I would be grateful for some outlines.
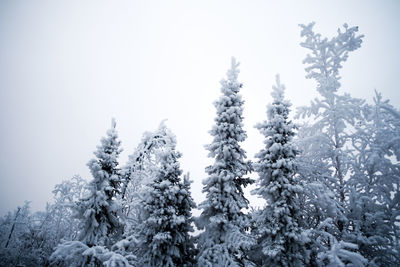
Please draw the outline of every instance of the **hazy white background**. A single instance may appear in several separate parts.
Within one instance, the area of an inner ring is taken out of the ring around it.
[[[302,63],[307,51],[299,45],[301,41],[299,23],[317,22],[315,29],[324,35],[333,36],[339,26],[346,22],[351,26],[358,25],[365,38],[361,49],[351,54],[342,71],[342,90],[371,101],[375,87],[398,108],[400,104],[398,81],[400,77],[400,1],[167,1],[2,1],[0,8],[0,215],[31,199],[34,210],[43,209],[46,202],[51,200],[54,185],[77,174],[91,180],[86,164],[93,156],[93,152],[110,125],[111,117],[115,117],[124,150],[120,161],[124,163],[138,143],[144,130],[155,130],[161,120],[168,118],[167,124],[177,136],[178,148],[183,154],[181,164],[184,171],[190,171],[194,182],[192,190],[196,201],[203,199],[201,182],[205,177],[204,168],[210,163],[203,145],[211,141],[208,131],[212,127],[215,114],[213,103],[220,95],[219,81],[224,77],[230,63],[230,57],[235,56],[241,63],[240,81],[244,83],[242,94],[245,101],[245,127],[248,132],[248,138],[244,145],[250,159],[262,147],[262,138],[252,126],[265,119],[265,105],[271,101],[270,92],[275,74],[279,73],[287,88],[287,96],[295,106],[306,105],[315,95],[315,83],[306,79]]]

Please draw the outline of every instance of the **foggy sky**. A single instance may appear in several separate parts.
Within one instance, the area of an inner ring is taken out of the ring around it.
[[[77,173],[89,180],[91,176],[86,165],[115,116],[117,127],[124,151],[120,159],[123,165],[139,142],[143,131],[154,130],[163,119],[168,119],[167,125],[177,135],[178,149],[184,154],[180,165],[185,172],[189,171],[194,182],[192,192],[197,203],[205,197],[201,194],[202,180],[207,177],[203,169],[211,163],[203,146],[212,141],[209,134],[215,115],[213,103],[220,95],[220,80],[225,77],[232,55],[241,63],[239,79],[244,85],[241,93],[245,101],[244,114],[248,139],[243,145],[251,159],[262,146],[262,137],[253,126],[266,118],[266,106],[271,100],[270,94],[275,74],[280,73],[282,82],[287,86],[286,95],[295,107],[308,104],[315,95],[315,82],[306,79],[302,62],[308,51],[300,46],[300,23],[316,22],[315,30],[329,37],[334,36],[338,27],[346,22],[351,26],[357,25],[365,37],[361,49],[351,53],[341,72],[342,91],[371,101],[374,89],[378,90],[399,109],[400,95],[397,81],[400,76],[400,18],[400,2],[394,1],[141,1],[2,1],[0,7],[0,215],[31,199],[33,210],[44,209],[46,201],[51,201],[53,186]]]

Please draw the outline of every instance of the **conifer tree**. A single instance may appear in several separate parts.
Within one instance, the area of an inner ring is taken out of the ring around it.
[[[310,119],[311,123],[302,126],[298,144],[302,151],[298,165],[300,174],[304,180],[305,194],[302,202],[307,222],[305,227],[309,229],[309,235],[311,239],[309,246],[312,264],[326,264],[341,265],[349,263],[356,264],[363,264],[367,261],[357,252],[357,246],[343,239],[349,230],[347,212],[349,205],[348,201],[350,193],[346,177],[351,173],[351,156],[354,151],[350,143],[351,130],[361,115],[361,108],[365,101],[351,97],[348,93],[341,94],[337,91],[341,88],[339,71],[343,64],[348,58],[349,53],[361,47],[363,35],[357,35],[358,27],[350,27],[346,24],[343,25],[344,30],[338,29],[337,35],[331,39],[325,38],[313,31],[314,23],[299,26],[302,28],[301,35],[305,40],[300,44],[310,52],[302,63],[307,64],[306,70],[308,79],[314,79],[317,83],[317,91],[320,95],[308,106],[300,109],[298,115]]]
[[[217,115],[215,119],[215,124],[210,132],[213,137],[213,142],[205,147],[209,150],[209,156],[215,159],[214,164],[206,168],[209,177],[203,181],[203,191],[206,195],[206,200],[199,205],[202,212],[196,223],[199,229],[205,229],[199,236],[198,243],[199,253],[197,257],[197,266],[242,266],[250,264],[244,251],[250,247],[254,241],[246,232],[249,222],[247,215],[243,214],[243,209],[248,209],[248,202],[243,193],[243,188],[253,181],[249,178],[243,177],[251,171],[251,164],[246,159],[246,154],[239,144],[245,140],[246,134],[243,128],[243,101],[239,92],[242,86],[237,80],[239,72],[236,60],[232,58],[231,68],[227,73],[227,80],[221,80],[221,88],[222,96],[214,104],[217,110]]]
[[[117,199],[120,189],[121,180],[118,165],[118,157],[121,152],[120,143],[116,129],[116,123],[113,118],[111,128],[107,132],[107,136],[101,139],[101,144],[94,153],[97,158],[89,161],[88,166],[93,176],[93,178],[87,186],[88,194],[77,202],[76,207],[76,217],[80,219],[83,227],[80,233],[79,240],[65,242],[57,246],[50,258],[51,264],[59,266],[130,266],[128,260],[122,255],[114,251],[114,244],[122,238],[123,224],[121,221],[121,207],[120,203]]]
[[[341,86],[340,81],[339,70],[348,57],[348,53],[357,49],[361,46],[363,35],[357,35],[358,27],[349,27],[345,23],[343,33],[339,28],[337,36],[329,40],[313,32],[314,22],[307,25],[299,25],[302,27],[301,36],[306,39],[300,44],[305,48],[309,49],[311,53],[309,53],[303,63],[307,64],[306,71],[307,73],[306,78],[316,80],[319,97],[312,102],[310,107],[304,107],[300,109],[299,115],[306,117],[313,117],[314,123],[308,127],[303,127],[303,131],[305,131],[309,134],[308,141],[303,148],[306,152],[311,153],[317,158],[321,159],[332,172],[331,174],[332,178],[327,182],[337,197],[338,201],[344,205],[346,196],[345,177],[350,169],[348,154],[352,152],[347,150],[346,143],[350,141],[347,125],[354,125],[355,121],[360,115],[360,111],[363,101],[359,99],[353,98],[348,94],[339,95],[338,90]],[[339,229],[343,230],[344,222],[339,221]]]
[[[189,177],[185,176],[182,182],[181,177],[182,172],[178,160],[182,155],[175,149],[176,143],[175,138],[172,138],[173,143],[166,144],[163,150],[160,149],[158,157],[160,159],[159,166],[154,178],[145,186],[147,190],[142,191],[140,204],[142,208],[142,223],[136,226],[136,253],[137,263],[141,266],[192,266],[194,262],[194,247],[193,238],[188,234],[194,230],[191,224],[193,221],[191,211],[195,204],[190,194],[190,184]],[[168,136],[173,136],[170,132]]]
[[[369,260],[369,266],[382,266],[396,263],[400,265],[399,247],[398,242],[400,235],[399,217],[400,211],[400,163],[400,113],[387,101],[383,101],[381,94],[376,92],[374,100],[375,106],[365,105],[363,109],[363,120],[356,125],[356,130],[352,137],[352,144],[356,151],[353,158],[353,172],[348,182],[351,186],[349,217],[350,231],[346,238],[357,244],[362,255]]]
[[[119,215],[121,208],[119,204],[116,200],[116,196],[119,192],[120,182],[120,177],[118,167],[118,157],[121,152],[120,143],[116,129],[116,123],[113,118],[111,128],[107,132],[107,137],[101,139],[101,144],[94,153],[97,158],[89,161],[88,166],[93,176],[93,180],[88,185],[89,192],[88,196],[80,200],[78,204],[78,211],[79,215],[84,221],[84,227],[80,235],[80,240],[90,247],[95,245],[108,246],[112,245],[119,237],[122,233],[122,224],[120,221]]]
[[[295,127],[288,117],[291,104],[284,99],[284,85],[280,83],[279,75],[276,75],[276,84],[272,91],[273,102],[267,109],[268,120],[255,126],[266,138],[264,142],[265,146],[256,156],[259,160],[255,165],[255,171],[259,174],[258,186],[253,192],[263,197],[267,202],[267,206],[257,214],[255,231],[259,237],[258,242],[262,255],[261,265],[265,266],[301,266],[305,264],[306,260],[304,257],[305,253],[301,235],[302,230],[298,221],[301,217],[298,195],[302,190],[302,188],[297,180],[296,171],[295,158],[298,152],[292,141],[294,134]]]

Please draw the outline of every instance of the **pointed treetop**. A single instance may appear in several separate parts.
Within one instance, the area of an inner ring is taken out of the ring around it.
[[[229,81],[235,81],[237,79],[239,72],[240,72],[238,68],[240,64],[235,58],[236,57],[232,57],[231,60],[231,67],[227,72],[227,76]]]
[[[285,87],[280,81],[280,77],[278,73],[276,76],[276,85],[274,85],[272,86],[273,90],[271,94],[275,101],[279,101],[279,102],[283,101],[284,97],[284,93]]]
[[[116,121],[114,117],[112,117],[111,122],[111,128],[114,129],[116,128]]]
[[[166,129],[167,128],[166,125],[166,121],[169,119],[164,119],[160,122],[159,127],[159,129]]]
[[[232,70],[237,68],[240,64],[241,63],[237,62],[236,58],[232,56],[231,59],[231,68]]]

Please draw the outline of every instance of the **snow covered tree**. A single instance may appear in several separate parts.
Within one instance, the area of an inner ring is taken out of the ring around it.
[[[339,29],[337,35],[329,40],[313,32],[314,22],[307,25],[300,25],[302,29],[301,36],[306,39],[300,44],[311,51],[304,61],[307,73],[306,78],[313,79],[317,82],[317,90],[320,96],[314,100],[309,107],[304,107],[299,110],[298,116],[310,118],[310,123],[303,125],[300,129],[298,144],[302,152],[298,161],[299,173],[304,181],[305,192],[303,201],[308,225],[304,226],[309,229],[321,229],[309,232],[313,244],[310,248],[311,252],[311,262],[315,262],[319,254],[332,252],[332,246],[331,237],[341,241],[348,228],[347,212],[348,208],[349,189],[346,177],[350,174],[352,167],[351,155],[355,152],[351,145],[351,134],[355,124],[361,118],[361,111],[364,101],[352,97],[348,94],[339,94],[340,82],[339,70],[348,57],[348,53],[357,49],[361,46],[363,35],[357,35],[358,28],[344,24],[344,31]],[[355,252],[354,246],[345,245],[339,248],[349,252]],[[358,263],[358,257],[350,257],[345,263],[352,259]],[[324,257],[333,259],[334,257]]]
[[[49,258],[55,247],[59,244],[61,240],[71,240],[75,239],[79,230],[79,221],[72,216],[73,207],[74,205],[73,200],[77,200],[83,191],[83,187],[86,183],[83,179],[75,175],[71,181],[63,181],[63,183],[56,186],[54,191],[55,203],[47,203],[45,211],[30,212],[30,206],[29,202],[25,202],[24,206],[18,208],[14,214],[10,213],[3,218],[0,218],[0,266],[15,266],[20,264],[30,266],[49,266]]]
[[[30,202],[26,201],[22,207],[18,207],[13,213],[10,212],[0,219],[0,266],[40,266],[45,264],[45,257],[43,257],[42,252],[43,252],[38,245],[38,241],[36,227],[33,214],[30,211]]]
[[[68,266],[99,266],[103,264],[113,266],[117,264],[121,266],[129,266],[127,260],[121,255],[110,250],[113,244],[122,238],[123,229],[123,225],[120,219],[121,211],[121,205],[117,199],[117,195],[120,190],[121,179],[118,167],[118,157],[121,152],[120,143],[116,129],[116,123],[113,118],[111,128],[107,132],[107,136],[101,139],[101,144],[94,153],[97,158],[89,161],[88,166],[93,176],[93,180],[87,186],[88,194],[79,200],[76,206],[76,215],[82,222],[83,227],[80,233],[79,241],[68,241],[60,244],[50,258],[53,264]]]
[[[40,251],[40,256],[44,265],[48,265],[48,259],[53,252],[54,249],[61,241],[76,240],[81,228],[81,224],[79,219],[74,217],[75,202],[84,196],[86,185],[87,187],[87,182],[78,175],[74,175],[71,180],[66,180],[61,183],[56,185],[53,191],[54,197],[54,203],[48,203],[46,207],[45,211],[38,211],[33,214],[33,219],[36,223],[34,229],[34,236],[35,242],[33,242]]]
[[[162,122],[157,130],[153,132],[146,132],[136,150],[129,158],[128,164],[123,169],[126,190],[124,199],[127,221],[124,238],[113,246],[113,251],[125,256],[133,266],[192,266],[194,259],[194,243],[188,232],[193,232],[191,210],[195,205],[190,195],[190,183],[188,175],[181,179],[182,172],[178,161],[181,155],[176,149],[176,139],[172,132]]]
[[[273,88],[272,96],[274,100],[267,110],[268,120],[256,125],[259,130],[266,138],[264,142],[265,146],[256,156],[259,160],[254,165],[255,171],[259,174],[258,187],[252,192],[263,197],[267,202],[266,207],[257,214],[255,231],[258,238],[258,247],[263,256],[261,256],[261,266],[303,266],[307,262],[303,239],[301,235],[302,231],[299,221],[301,218],[301,209],[298,194],[302,192],[302,188],[297,180],[296,173],[295,157],[298,153],[292,140],[295,133],[295,127],[288,117],[291,105],[288,101],[284,99],[284,85],[280,83],[278,74],[276,77],[276,84]]]
[[[52,247],[57,244],[62,240],[76,240],[81,230],[81,221],[74,216],[76,206],[76,202],[83,198],[87,193],[87,181],[78,175],[74,175],[70,180],[63,181],[59,184],[56,185],[53,191],[54,199],[54,203],[49,205],[49,210],[45,216],[45,221],[43,222],[47,228],[52,228],[54,232],[53,236],[55,244]]]
[[[243,209],[248,209],[248,202],[243,193],[243,188],[253,181],[249,178],[243,177],[251,171],[251,164],[246,159],[246,154],[239,143],[245,140],[246,134],[243,129],[242,116],[244,102],[239,94],[242,84],[236,81],[239,73],[237,61],[232,57],[231,68],[227,73],[227,80],[221,80],[221,88],[222,96],[214,104],[217,110],[217,116],[213,127],[210,133],[214,138],[212,144],[205,146],[209,151],[209,156],[215,159],[214,164],[206,168],[209,177],[203,181],[203,191],[206,195],[206,200],[200,204],[199,208],[203,210],[196,222],[197,227],[205,230],[198,236],[198,249],[197,262],[198,266],[243,266],[250,264],[244,251],[251,247],[254,242],[253,238],[246,232],[249,225],[249,220],[247,215],[243,213]]]
[[[354,156],[353,161],[354,171],[349,180],[352,191],[350,197],[350,208],[348,217],[350,222],[350,231],[347,237],[350,241],[358,244],[361,254],[370,261],[369,265],[374,266],[390,265],[394,263],[400,264],[399,247],[400,222],[399,218],[400,212],[400,163],[400,113],[387,101],[383,101],[381,94],[376,93],[374,106],[368,105],[364,106],[363,119],[356,126],[356,130],[352,137],[352,143],[357,152]]]
[[[333,180],[330,185],[341,203],[344,203],[346,195],[345,188],[345,177],[349,170],[349,160],[347,156],[348,152],[345,144],[350,141],[346,126],[355,124],[356,119],[360,117],[360,107],[364,104],[362,100],[353,98],[348,94],[338,95],[338,90],[340,87],[340,81],[339,70],[348,57],[348,52],[354,51],[361,46],[362,39],[363,35],[356,35],[358,27],[349,27],[344,23],[344,32],[338,29],[338,35],[330,40],[326,38],[322,39],[320,34],[315,34],[312,29],[315,23],[310,23],[308,26],[300,25],[302,28],[301,36],[306,40],[300,45],[312,51],[307,56],[303,63],[308,64],[306,71],[307,73],[306,78],[315,79],[317,83],[317,91],[321,95],[312,102],[310,107],[304,107],[300,110],[299,115],[314,118],[314,123],[309,127],[303,127],[303,130],[310,134],[307,147],[303,147],[304,151],[310,153],[314,153],[314,158],[321,158],[332,172]],[[343,222],[339,221],[339,229],[343,230]]]
[[[191,209],[196,206],[190,194],[190,182],[187,175],[182,182],[181,176],[182,172],[180,168],[178,160],[181,155],[175,149],[175,145],[169,147],[165,151],[161,151],[161,158],[160,167],[152,181],[147,185],[148,189],[148,193],[143,196],[140,202],[142,206],[144,217],[143,221],[137,228],[137,246],[136,255],[141,266],[189,266],[193,265],[194,255],[194,244],[192,238],[188,233],[193,231]]]
[[[101,139],[101,144],[94,153],[97,158],[89,161],[88,166],[93,176],[93,180],[88,184],[89,194],[78,202],[78,207],[79,217],[83,218],[84,224],[83,229],[80,235],[80,240],[90,247],[95,245],[110,246],[122,233],[122,225],[120,221],[119,215],[121,208],[116,200],[116,195],[119,191],[121,181],[118,167],[118,157],[121,152],[120,143],[116,129],[116,123],[113,118],[111,128],[107,132],[107,137]]]
[[[124,177],[124,196],[123,201],[127,218],[125,237],[114,246],[119,252],[129,258],[130,263],[136,265],[157,266],[167,264],[188,265],[192,262],[194,246],[191,238],[189,238],[188,232],[192,231],[191,222],[191,208],[195,206],[190,194],[190,183],[186,179],[182,182],[180,176],[182,172],[179,167],[178,160],[181,154],[176,151],[176,138],[163,122],[155,132],[146,132],[143,136],[142,140],[133,154],[129,156],[129,160],[122,172]],[[160,240],[161,235],[157,236],[158,242],[153,240],[158,233],[163,233],[172,237]]]

